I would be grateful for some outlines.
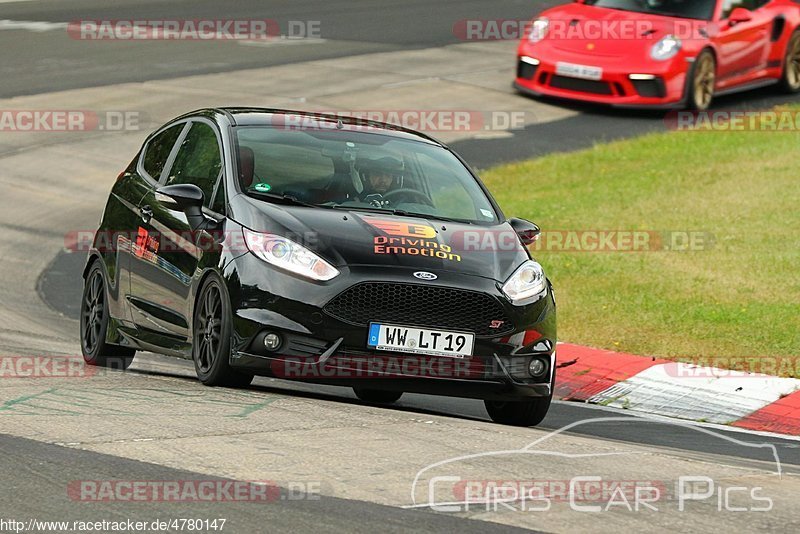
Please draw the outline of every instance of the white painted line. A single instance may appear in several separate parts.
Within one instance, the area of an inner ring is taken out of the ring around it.
[[[64,30],[69,25],[65,22],[28,21],[19,21],[4,19],[0,21],[0,30],[23,30],[42,33],[41,32],[60,30]],[[4,1],[0,0],[0,3]]]

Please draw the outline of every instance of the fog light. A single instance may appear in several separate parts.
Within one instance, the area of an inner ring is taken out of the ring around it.
[[[530,361],[529,366],[529,372],[532,377],[539,378],[545,374],[547,370],[547,365],[543,359],[535,358]]]
[[[278,334],[272,333],[268,333],[264,338],[264,345],[267,350],[273,351],[279,348],[281,344],[281,338]]]

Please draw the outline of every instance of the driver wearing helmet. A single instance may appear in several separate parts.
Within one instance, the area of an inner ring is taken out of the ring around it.
[[[391,156],[385,156],[378,159],[366,159],[358,163],[358,168],[361,175],[364,188],[362,195],[364,201],[380,207],[387,204],[389,200],[384,200],[383,196],[396,189],[402,188],[404,167],[402,160]]]

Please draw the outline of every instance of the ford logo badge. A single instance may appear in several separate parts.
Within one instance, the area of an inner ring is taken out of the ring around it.
[[[434,274],[429,272],[419,271],[420,272],[415,272],[414,271],[413,276],[419,279],[424,280],[430,281],[431,280],[435,280],[439,277],[438,276]]]

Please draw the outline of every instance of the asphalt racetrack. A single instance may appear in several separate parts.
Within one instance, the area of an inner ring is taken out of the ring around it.
[[[0,378],[0,520],[147,520],[194,517],[228,519],[226,532],[283,531],[314,532],[495,531],[526,529],[545,531],[722,530],[796,531],[800,526],[796,505],[800,467],[800,440],[715,426],[639,417],[606,408],[556,402],[542,425],[528,430],[491,424],[480,401],[406,394],[396,406],[385,407],[359,402],[350,390],[260,378],[247,390],[210,389],[197,383],[191,363],[142,352],[129,372],[104,371],[87,378]],[[510,1],[252,1],[167,1],[31,0],[0,3],[0,110],[61,109],[138,112],[138,127],[116,132],[0,132],[0,248],[4,276],[0,277],[0,354],[7,357],[79,357],[77,319],[84,254],[66,251],[66,233],[95,229],[112,182],[151,130],[181,112],[206,106],[249,105],[322,109],[432,109],[451,101],[466,109],[524,112],[524,125],[513,130],[445,133],[440,136],[477,168],[665,129],[663,113],[626,112],[525,98],[513,92],[514,42],[464,43],[452,31],[461,19],[526,19],[550,2]],[[260,47],[231,42],[203,43],[174,42],[96,43],[70,39],[62,25],[77,19],[135,19],[244,18],[319,21],[322,40]],[[434,496],[434,476],[459,477],[461,481],[542,480],[553,486],[576,477],[597,476],[609,482],[641,481],[662,489],[654,510],[611,506],[596,514],[554,497],[547,511],[523,510],[519,504],[445,512],[435,504],[459,498],[458,485]],[[266,481],[280,489],[269,502],[105,502],[77,497],[69,490],[77,481]],[[757,109],[790,101],[770,88],[720,99],[716,106],[726,109]],[[713,483],[708,496],[681,502],[679,482],[692,478]],[[765,504],[753,496],[770,498],[769,511],[758,511]]]

